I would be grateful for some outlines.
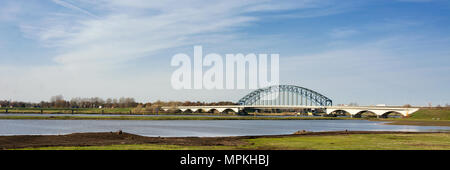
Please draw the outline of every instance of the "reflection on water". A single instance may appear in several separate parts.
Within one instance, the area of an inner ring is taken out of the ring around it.
[[[81,132],[106,132],[122,130],[126,132],[146,136],[162,136],[166,137],[185,136],[199,136],[203,137],[210,136],[231,136],[264,135],[291,134],[299,130],[316,131],[338,131],[342,130],[359,131],[450,131],[450,127],[426,126],[387,125],[382,125],[383,122],[375,122],[364,120],[0,120],[0,135],[38,135],[43,134],[50,135],[65,134]]]

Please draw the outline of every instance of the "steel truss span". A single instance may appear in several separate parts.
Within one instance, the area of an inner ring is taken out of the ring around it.
[[[300,106],[332,106],[332,100],[325,96],[315,91],[302,87],[291,85],[275,85],[277,86],[272,86],[264,88],[258,89],[250,93],[237,102],[241,105],[250,105],[273,106],[277,105]]]

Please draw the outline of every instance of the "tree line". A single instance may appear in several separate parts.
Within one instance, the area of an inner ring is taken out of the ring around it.
[[[213,102],[209,103],[196,101],[198,102],[187,101],[183,102],[177,101],[173,101],[163,102],[165,101],[148,102],[144,103],[136,102],[134,98],[125,97],[117,98],[107,98],[106,100],[99,97],[83,98],[79,97],[70,99],[66,101],[62,95],[58,95],[56,96],[52,96],[49,101],[42,101],[38,103],[26,102],[18,101],[0,100],[0,107],[22,107],[49,108],[127,108],[144,107],[150,110],[153,110],[153,108],[168,107],[183,106],[191,106],[214,105],[236,105],[232,102]]]

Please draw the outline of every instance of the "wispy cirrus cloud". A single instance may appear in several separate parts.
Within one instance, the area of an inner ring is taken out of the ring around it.
[[[86,10],[79,7],[75,5],[70,3],[63,0],[52,0],[53,2],[66,8],[74,10],[90,16],[93,17],[97,17],[97,16]]]
[[[233,35],[235,31],[260,19],[257,15],[251,15],[256,12],[278,11],[307,8],[313,7],[319,9],[323,2],[306,0],[300,1],[284,1],[280,3],[268,0],[254,1],[244,1],[233,0],[214,2],[208,2],[196,0],[184,1],[155,1],[151,2],[140,0],[121,1],[117,0],[102,0],[90,2],[86,1],[73,1],[81,6],[92,5],[91,9],[103,9],[102,14],[98,16],[69,2],[61,0],[51,0],[55,3],[68,9],[77,11],[84,15],[95,16],[90,18],[84,17],[77,18],[70,15],[66,17],[62,15],[45,17],[41,24],[30,25],[28,24],[22,25],[23,31],[38,37],[43,43],[54,45],[61,51],[60,55],[54,57],[55,62],[72,67],[81,66],[85,67],[91,63],[95,65],[99,63],[118,63],[140,57],[148,56],[157,51],[187,45],[200,44],[203,40],[212,41],[221,41],[219,40],[210,40],[217,38],[216,34]],[[326,1],[328,5],[332,1]]]
[[[11,74],[0,74],[2,78],[11,78],[20,75],[25,75],[5,83],[0,84],[5,91],[1,97],[12,96],[16,99],[30,98],[36,101],[47,98],[56,94],[62,94],[67,97],[86,96],[116,97],[125,96],[133,96],[141,100],[146,99],[150,93],[154,97],[165,97],[170,90],[164,80],[171,76],[166,72],[154,70],[141,75],[132,70],[130,74],[125,74],[123,70],[115,68],[131,61],[146,58],[152,58],[157,59],[171,57],[167,56],[154,55],[159,52],[172,49],[200,44],[220,44],[226,48],[229,43],[235,41],[242,46],[249,46],[265,42],[260,40],[249,40],[255,43],[250,43],[243,28],[250,26],[268,15],[261,15],[268,12],[272,15],[283,15],[279,12],[286,11],[307,9],[320,10],[322,2],[331,0],[318,1],[302,0],[275,1],[271,0],[244,1],[238,0],[210,1],[191,0],[181,1],[175,0],[163,1],[131,0],[51,0],[52,5],[59,6],[58,10],[33,10],[40,14],[31,20],[19,20],[18,24],[25,37],[35,40],[41,45],[54,51],[57,55],[51,57],[53,61],[43,66],[37,65],[33,67],[1,67],[2,73],[13,73]],[[29,81],[33,82],[34,86],[27,85]],[[180,97],[177,93],[170,97]],[[321,16],[329,14],[325,12]]]
[[[229,91],[215,91],[206,93],[195,91],[183,93],[171,91],[170,84],[170,58],[173,54],[180,52],[189,53],[193,45],[202,45],[228,52],[245,52],[242,48],[255,52],[275,50],[281,53],[281,63],[287,80],[306,87],[311,87],[334,97],[344,96],[336,101],[356,101],[346,94],[350,93],[365,98],[365,103],[374,104],[384,100],[374,100],[369,94],[362,94],[375,88],[387,91],[379,94],[372,94],[402,102],[407,100],[390,97],[393,88],[401,92],[400,96],[420,98],[407,91],[419,91],[421,87],[431,89],[429,93],[439,97],[448,96],[448,90],[443,92],[430,92],[448,84],[450,80],[442,75],[448,71],[448,66],[436,66],[436,63],[448,63],[449,52],[447,47],[450,41],[445,40],[448,24],[439,22],[448,20],[448,16],[430,16],[421,18],[416,16],[431,14],[432,10],[416,11],[422,4],[416,3],[407,4],[413,8],[392,11],[392,4],[399,5],[396,1],[380,0],[361,1],[357,0],[257,0],[253,1],[231,0],[216,1],[200,0],[153,0],[51,0],[47,1],[3,0],[0,4],[0,18],[7,18],[17,25],[9,25],[8,29],[20,28],[21,32],[17,31],[0,32],[10,37],[0,40],[7,45],[1,56],[12,61],[10,66],[0,63],[0,78],[8,80],[0,83],[0,99],[31,100],[36,101],[48,99],[51,95],[62,94],[68,98],[81,96],[118,97],[125,96],[136,97],[139,101],[158,100],[199,100],[207,98],[213,101],[220,100],[231,100]],[[32,61],[22,60],[30,63],[31,67],[25,66],[13,57],[9,57],[9,48],[16,46],[20,47],[15,51],[26,51],[34,45],[39,47],[32,52],[23,52],[23,56],[35,56],[33,52],[41,50],[51,55],[44,57],[34,57]],[[3,8],[7,1],[18,8]],[[429,80],[427,84],[414,81],[418,79]],[[288,58],[286,53],[289,53],[296,57]],[[236,99],[245,93],[236,94]],[[429,22],[436,17],[436,23]],[[363,6],[367,4],[376,4],[374,6]],[[419,35],[423,37],[408,38]],[[35,8],[27,9],[34,4]],[[12,10],[6,13],[4,9]],[[405,36],[400,38],[390,36]]]

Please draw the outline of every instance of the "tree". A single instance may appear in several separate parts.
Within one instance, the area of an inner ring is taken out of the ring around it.
[[[146,105],[145,109],[147,112],[154,113],[159,113],[159,112],[161,109],[161,105],[155,104],[151,104],[153,105]]]
[[[135,113],[143,113],[145,111],[142,104],[138,104],[135,108],[132,109],[132,112]]]
[[[113,100],[110,98],[109,97],[106,101],[105,107],[111,108],[113,105]]]
[[[57,108],[64,107],[65,107],[66,103],[66,102],[63,97],[62,95],[55,95],[57,96],[52,96],[50,100],[52,106]]]

